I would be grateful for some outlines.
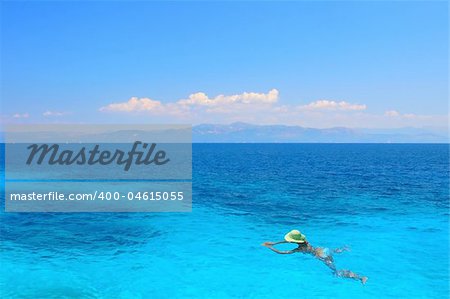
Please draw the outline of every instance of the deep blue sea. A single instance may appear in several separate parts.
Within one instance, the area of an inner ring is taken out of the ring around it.
[[[191,213],[11,213],[1,212],[1,252],[0,283],[0,298],[279,298],[448,298],[449,290],[449,145],[433,144],[194,144],[193,149],[193,208]],[[367,285],[333,276],[329,269],[313,257],[301,254],[279,255],[259,245],[265,241],[278,241],[291,229],[301,230],[313,245],[331,248],[348,245],[352,251],[334,256],[338,269],[349,269],[369,277]]]

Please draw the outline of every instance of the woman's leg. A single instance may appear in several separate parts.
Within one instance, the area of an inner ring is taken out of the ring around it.
[[[349,270],[339,270],[334,273],[339,277],[349,278],[353,279],[358,280],[360,280],[364,285],[368,279],[366,276],[361,276]]]
[[[336,274],[337,269],[336,269],[333,258],[331,255],[324,258],[319,258],[325,265],[331,269],[334,274]]]
[[[332,270],[333,274],[339,277],[355,279],[356,280],[360,280],[364,285],[368,279],[366,276],[361,276],[349,270],[337,270],[332,256],[331,255],[324,258],[320,258],[321,261],[328,267]]]

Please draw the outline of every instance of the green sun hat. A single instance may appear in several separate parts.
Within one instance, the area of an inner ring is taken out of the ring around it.
[[[296,243],[305,243],[306,241],[306,236],[301,233],[300,231],[296,230],[291,230],[290,232],[286,234],[284,238],[287,242]]]

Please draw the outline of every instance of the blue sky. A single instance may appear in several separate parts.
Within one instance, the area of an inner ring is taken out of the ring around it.
[[[343,126],[358,127],[446,126],[448,116],[448,4],[444,2],[197,2],[36,2],[2,2],[1,67],[2,122],[146,123],[151,122],[193,123],[246,121],[254,123],[280,123],[319,127]]]

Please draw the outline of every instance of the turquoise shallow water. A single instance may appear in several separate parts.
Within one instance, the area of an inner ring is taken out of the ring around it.
[[[447,298],[449,290],[449,149],[448,145],[433,145],[257,144],[194,145],[193,184],[193,213],[169,213],[165,214],[133,213],[31,214],[1,213],[1,253],[0,284],[2,298],[275,298]],[[290,229],[301,229],[313,245],[331,247],[349,245],[352,251],[335,256],[337,268],[351,270],[368,276],[369,280],[365,286],[355,281],[337,278],[319,261],[304,255],[278,255],[261,246],[262,241],[278,241]]]

